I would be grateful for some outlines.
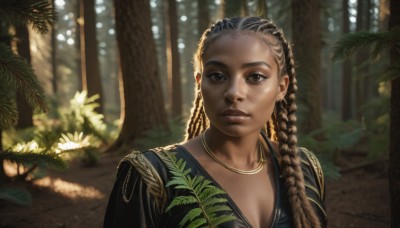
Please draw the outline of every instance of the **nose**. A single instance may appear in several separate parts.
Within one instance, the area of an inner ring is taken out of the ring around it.
[[[244,82],[242,82],[241,78],[233,78],[228,84],[227,82],[227,87],[225,92],[224,95],[225,101],[228,103],[233,103],[241,101],[243,101],[245,94],[246,87]]]

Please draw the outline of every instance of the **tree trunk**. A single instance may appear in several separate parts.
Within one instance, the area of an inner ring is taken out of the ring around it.
[[[352,79],[351,58],[347,59],[349,60],[343,61],[342,68],[342,87],[343,91],[342,96],[342,120],[344,121],[348,120],[352,118]],[[342,0],[343,21],[343,25],[342,29],[344,35],[350,32],[349,11],[349,7],[348,0]]]
[[[0,158],[0,187],[8,178],[5,172],[4,167],[4,160]],[[3,153],[2,138],[2,130],[0,127],[0,154]]]
[[[356,115],[358,120],[361,120],[364,114],[363,113],[362,107],[366,102],[365,97],[367,96],[364,94],[368,93],[368,87],[364,87],[366,78],[368,75],[368,68],[366,63],[369,57],[369,48],[364,48],[357,52],[356,57],[356,62],[357,70],[356,68],[355,89],[355,99]],[[369,1],[362,0],[358,0],[357,11],[357,17],[356,28],[357,32],[364,31],[368,31],[369,29],[369,5],[367,4]]]
[[[34,126],[33,125],[33,110],[31,106],[27,101],[23,93],[24,91],[17,90],[16,99],[18,111],[18,121],[16,127],[18,129],[22,129]],[[17,42],[17,46],[18,54],[26,60],[30,65],[31,61],[30,46],[29,37],[29,33],[26,25],[20,25],[16,27],[16,35],[20,41]]]
[[[79,0],[75,3],[75,11],[77,20],[76,21],[76,27],[80,29],[76,29],[75,36],[75,47],[78,53],[81,53],[81,54],[77,56],[75,60],[76,64],[77,84],[77,88],[78,92],[83,90],[82,83],[82,77],[83,79],[82,72],[83,72],[82,67],[82,63],[81,58],[82,58],[81,39],[81,30],[83,33],[83,25],[82,27],[83,19],[83,15],[81,15],[81,1]]]
[[[210,24],[210,15],[209,4],[209,0],[197,0],[198,6],[198,16],[197,14],[198,22],[198,38],[200,38],[203,32],[207,29]]]
[[[165,5],[168,17],[167,22],[165,27],[166,33],[166,45],[168,68],[168,72],[169,92],[171,99],[172,103],[170,107],[171,109],[171,113],[173,118],[178,118],[182,116],[182,96],[180,67],[180,63],[178,47],[178,34],[177,13],[176,0],[168,0],[168,4]]]
[[[114,144],[108,151],[112,151],[118,149],[122,146],[131,146],[135,139],[144,135],[145,132],[157,126],[163,126],[166,130],[168,127],[166,113],[164,108],[156,55],[155,45],[151,29],[150,8],[149,1],[145,0],[126,1],[120,0],[114,0],[117,37],[122,73],[123,87],[119,90],[123,92],[121,102],[124,100],[126,104],[120,104],[124,109],[125,116],[120,134],[117,140]]]
[[[97,102],[101,105],[95,110],[100,113],[104,113],[102,84],[99,70],[98,49],[98,44],[96,34],[96,23],[95,4],[95,0],[80,0],[80,12],[83,19],[81,26],[80,32],[81,38],[81,57],[82,79],[82,86],[85,91],[86,89],[88,93],[88,97],[92,96],[96,94],[100,95],[100,98]]]
[[[57,51],[57,43],[56,36],[57,32],[55,27],[55,23],[52,23],[51,26],[51,57],[52,75],[52,89],[54,97],[57,93],[58,89],[57,80],[58,82],[57,67],[56,55]],[[56,8],[55,1],[56,0],[51,0],[52,4],[53,7]]]
[[[317,0],[292,0],[292,20],[293,34],[302,34],[293,36],[294,50],[294,54],[297,60],[296,66],[298,64],[297,74],[299,90],[297,97],[299,106],[299,128],[302,133],[308,133],[319,128],[321,128],[322,124],[320,97],[320,80],[321,58],[320,16],[320,2]]]
[[[222,17],[224,18],[228,18],[240,16],[240,15],[242,11],[242,1],[244,0],[223,0],[222,5],[222,10],[223,14]]]
[[[390,140],[389,163],[389,187],[390,191],[391,203],[391,227],[396,228],[400,227],[400,165],[400,143],[399,139],[400,131],[400,77],[391,81],[391,99],[390,122]],[[393,29],[397,26],[400,26],[400,2],[392,0],[390,3],[390,10],[389,29]],[[400,51],[398,43],[392,43],[390,55],[391,59],[390,61],[392,66],[399,63],[400,59]]]
[[[267,0],[257,0],[256,3],[257,1],[256,16],[257,16],[261,18],[267,18],[268,12],[267,4]]]

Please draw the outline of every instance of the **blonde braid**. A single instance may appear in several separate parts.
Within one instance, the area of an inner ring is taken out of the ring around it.
[[[202,99],[200,93],[200,91],[198,91],[196,95],[195,99],[193,103],[193,107],[191,111],[191,115],[187,123],[185,139],[188,140],[196,136],[194,134],[196,127],[196,126],[200,120],[199,115],[202,109]]]

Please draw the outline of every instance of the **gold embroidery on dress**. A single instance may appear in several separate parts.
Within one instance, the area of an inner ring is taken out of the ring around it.
[[[158,173],[147,158],[140,152],[134,151],[121,160],[120,165],[124,162],[129,162],[137,171],[141,176],[141,177],[146,184],[149,192],[155,199],[155,202],[160,212],[162,212],[166,202],[167,197],[166,194],[163,182],[161,178]],[[132,194],[127,198],[127,187],[131,173],[131,167],[124,181],[123,186],[122,192],[123,198],[125,203],[127,203],[131,200]]]
[[[320,192],[321,200],[323,199],[324,193],[324,178],[322,168],[318,160],[313,153],[308,150],[307,149],[302,147],[301,149],[307,157],[310,162],[313,169],[317,176],[317,178],[320,188]]]

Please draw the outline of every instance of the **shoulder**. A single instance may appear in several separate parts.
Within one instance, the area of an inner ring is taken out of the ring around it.
[[[172,145],[170,146],[156,148],[145,151],[133,151],[124,157],[120,162],[118,166],[118,175],[122,175],[124,176],[123,193],[124,199],[130,199],[129,194],[132,190],[124,187],[125,186],[134,186],[128,183],[136,183],[140,181],[144,182],[147,192],[154,198],[156,203],[161,211],[165,205],[167,197],[167,193],[165,188],[165,184],[168,180],[168,171],[163,161],[162,162],[164,152],[172,152],[176,150],[176,146]]]
[[[303,171],[309,171],[305,173],[307,174],[311,174],[313,175],[315,180],[321,196],[324,196],[325,190],[325,181],[323,172],[322,168],[318,159],[313,152],[303,147],[299,147],[300,152],[301,156],[302,167]]]
[[[321,222],[325,221],[326,215],[324,203],[325,197],[325,181],[322,168],[318,159],[314,153],[303,147],[299,147],[300,152],[301,164],[301,168],[304,176],[304,180],[306,191],[307,197],[311,202],[314,206],[315,210],[321,219]]]

